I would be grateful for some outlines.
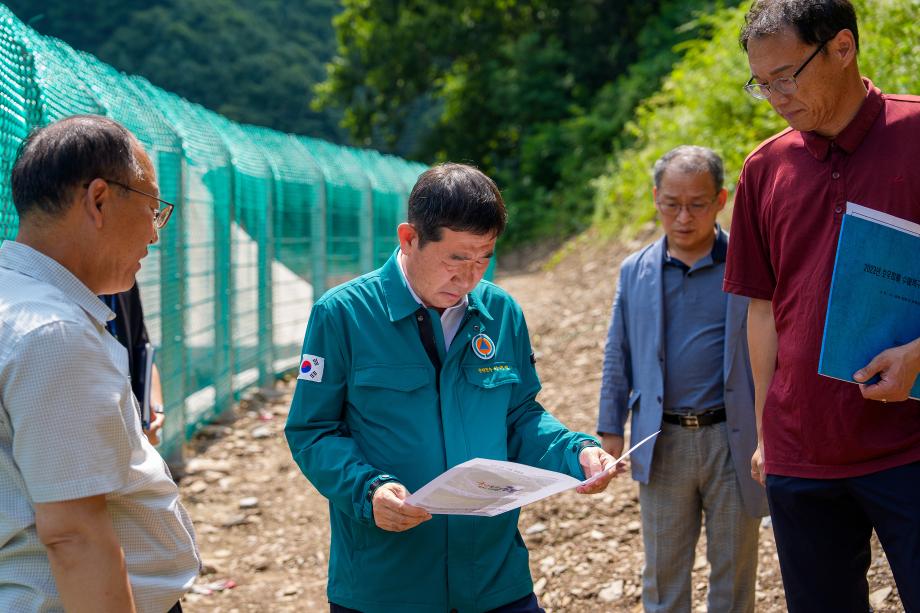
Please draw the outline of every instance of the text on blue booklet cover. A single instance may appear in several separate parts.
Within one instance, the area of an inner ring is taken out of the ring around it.
[[[823,375],[851,382],[853,374],[886,349],[911,342],[920,337],[920,237],[885,224],[847,213],[843,218],[828,306],[818,372]],[[920,398],[920,376],[909,394],[912,398]]]

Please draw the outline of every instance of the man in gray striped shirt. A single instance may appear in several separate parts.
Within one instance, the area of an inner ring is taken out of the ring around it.
[[[96,296],[130,289],[143,257],[170,215],[173,206],[160,200],[153,165],[134,136],[111,118],[76,115],[34,131],[24,143],[12,172],[13,199],[21,221],[17,239],[0,244],[0,611],[138,611],[156,613],[181,610],[177,601],[196,578],[200,564],[192,526],[164,462],[144,437],[129,379],[126,349],[106,330],[105,323],[115,315]]]

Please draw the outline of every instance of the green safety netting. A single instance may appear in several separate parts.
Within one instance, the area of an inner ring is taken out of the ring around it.
[[[372,186],[372,213],[373,225],[372,229],[373,241],[372,247],[373,265],[380,266],[388,259],[398,244],[396,229],[397,225],[405,220],[405,207],[408,195],[405,184],[395,168],[379,152],[368,150],[350,149],[351,153],[359,159],[366,170]]]
[[[371,219],[371,197],[368,177],[352,155],[342,148],[322,140],[308,137],[300,137],[301,141],[318,162],[323,171],[326,189],[326,250],[327,278],[330,286],[372,268]]]
[[[235,393],[254,384],[266,385],[273,378],[271,333],[272,327],[272,309],[261,307],[263,298],[270,305],[272,292],[271,275],[271,263],[273,259],[271,186],[272,173],[264,154],[241,126],[213,112],[204,111],[205,116],[222,140],[230,157],[232,189],[231,250],[231,264],[233,275],[232,313],[233,377],[233,389]]]
[[[395,226],[405,218],[406,197],[424,166],[373,151],[341,147],[321,140],[238,124],[153,85],[141,77],[125,75],[94,57],[25,27],[6,7],[0,4],[0,239],[14,238],[19,222],[10,196],[9,175],[18,146],[32,128],[77,113],[107,114],[125,125],[138,137],[154,164],[162,198],[176,204],[176,210],[146,259],[138,276],[148,331],[158,349],[157,361],[162,377],[168,418],[161,449],[168,458],[181,452],[182,443],[205,423],[230,406],[245,389],[266,384],[276,375],[299,365],[299,350],[311,304],[326,288],[369,270],[387,258],[396,244]]]
[[[271,169],[274,180],[271,195],[272,202],[271,237],[274,256],[271,273],[271,290],[273,361],[274,371],[279,372],[297,365],[309,306],[325,290],[325,226],[324,222],[325,192],[324,174],[318,163],[299,140],[289,135],[256,126],[245,126],[244,129],[262,152]]]
[[[15,16],[4,6],[0,4],[0,243],[5,238],[15,236],[18,228],[18,219],[12,201],[9,179],[18,146],[27,135],[31,126],[38,122],[39,112],[32,54],[18,35],[19,23]]]
[[[141,78],[132,76],[133,82],[160,110],[168,123],[173,126],[182,142],[182,170],[183,196],[180,210],[185,257],[184,280],[185,311],[184,344],[187,365],[185,406],[188,430],[194,429],[197,422],[212,418],[230,406],[233,398],[232,379],[233,346],[232,341],[232,303],[234,290],[232,264],[232,237],[231,220],[233,211],[232,170],[228,149],[209,121],[205,109],[158,88]]]

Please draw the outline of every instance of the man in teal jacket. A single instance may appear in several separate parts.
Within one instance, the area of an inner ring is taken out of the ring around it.
[[[314,486],[329,499],[332,531],[327,595],[333,612],[427,612],[541,611],[533,593],[527,550],[517,530],[517,510],[494,517],[434,516],[405,502],[407,495],[453,466],[476,457],[520,462],[584,479],[612,465],[613,460],[591,436],[569,431],[534,399],[541,388],[522,310],[506,292],[482,279],[507,216],[496,184],[473,167],[447,163],[423,173],[409,198],[408,221],[397,227],[400,247],[382,268],[328,291],[313,307],[304,342],[302,365],[285,431],[294,459]],[[578,491],[595,494],[607,487],[611,474]]]

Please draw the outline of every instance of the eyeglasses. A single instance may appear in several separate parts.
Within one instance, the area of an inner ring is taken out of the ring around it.
[[[825,46],[832,39],[828,39],[821,43],[815,50],[791,76],[780,77],[769,83],[755,83],[753,75],[743,89],[754,98],[760,100],[768,99],[775,90],[784,95],[790,95],[795,94],[798,88],[796,78],[804,69]]]
[[[657,207],[662,215],[670,218],[679,216],[682,210],[686,209],[689,214],[694,217],[698,216],[704,213],[711,207],[712,203],[716,200],[717,196],[715,196],[707,203],[696,202],[685,205],[671,202],[664,203],[656,202]]]
[[[124,189],[146,196],[155,200],[164,205],[153,211],[154,216],[153,223],[154,227],[158,230],[162,229],[168,221],[174,209],[174,204],[162,199],[147,192],[135,188],[121,182],[109,179],[102,179],[108,182],[116,185]],[[84,189],[89,187],[89,183],[83,185]]]

